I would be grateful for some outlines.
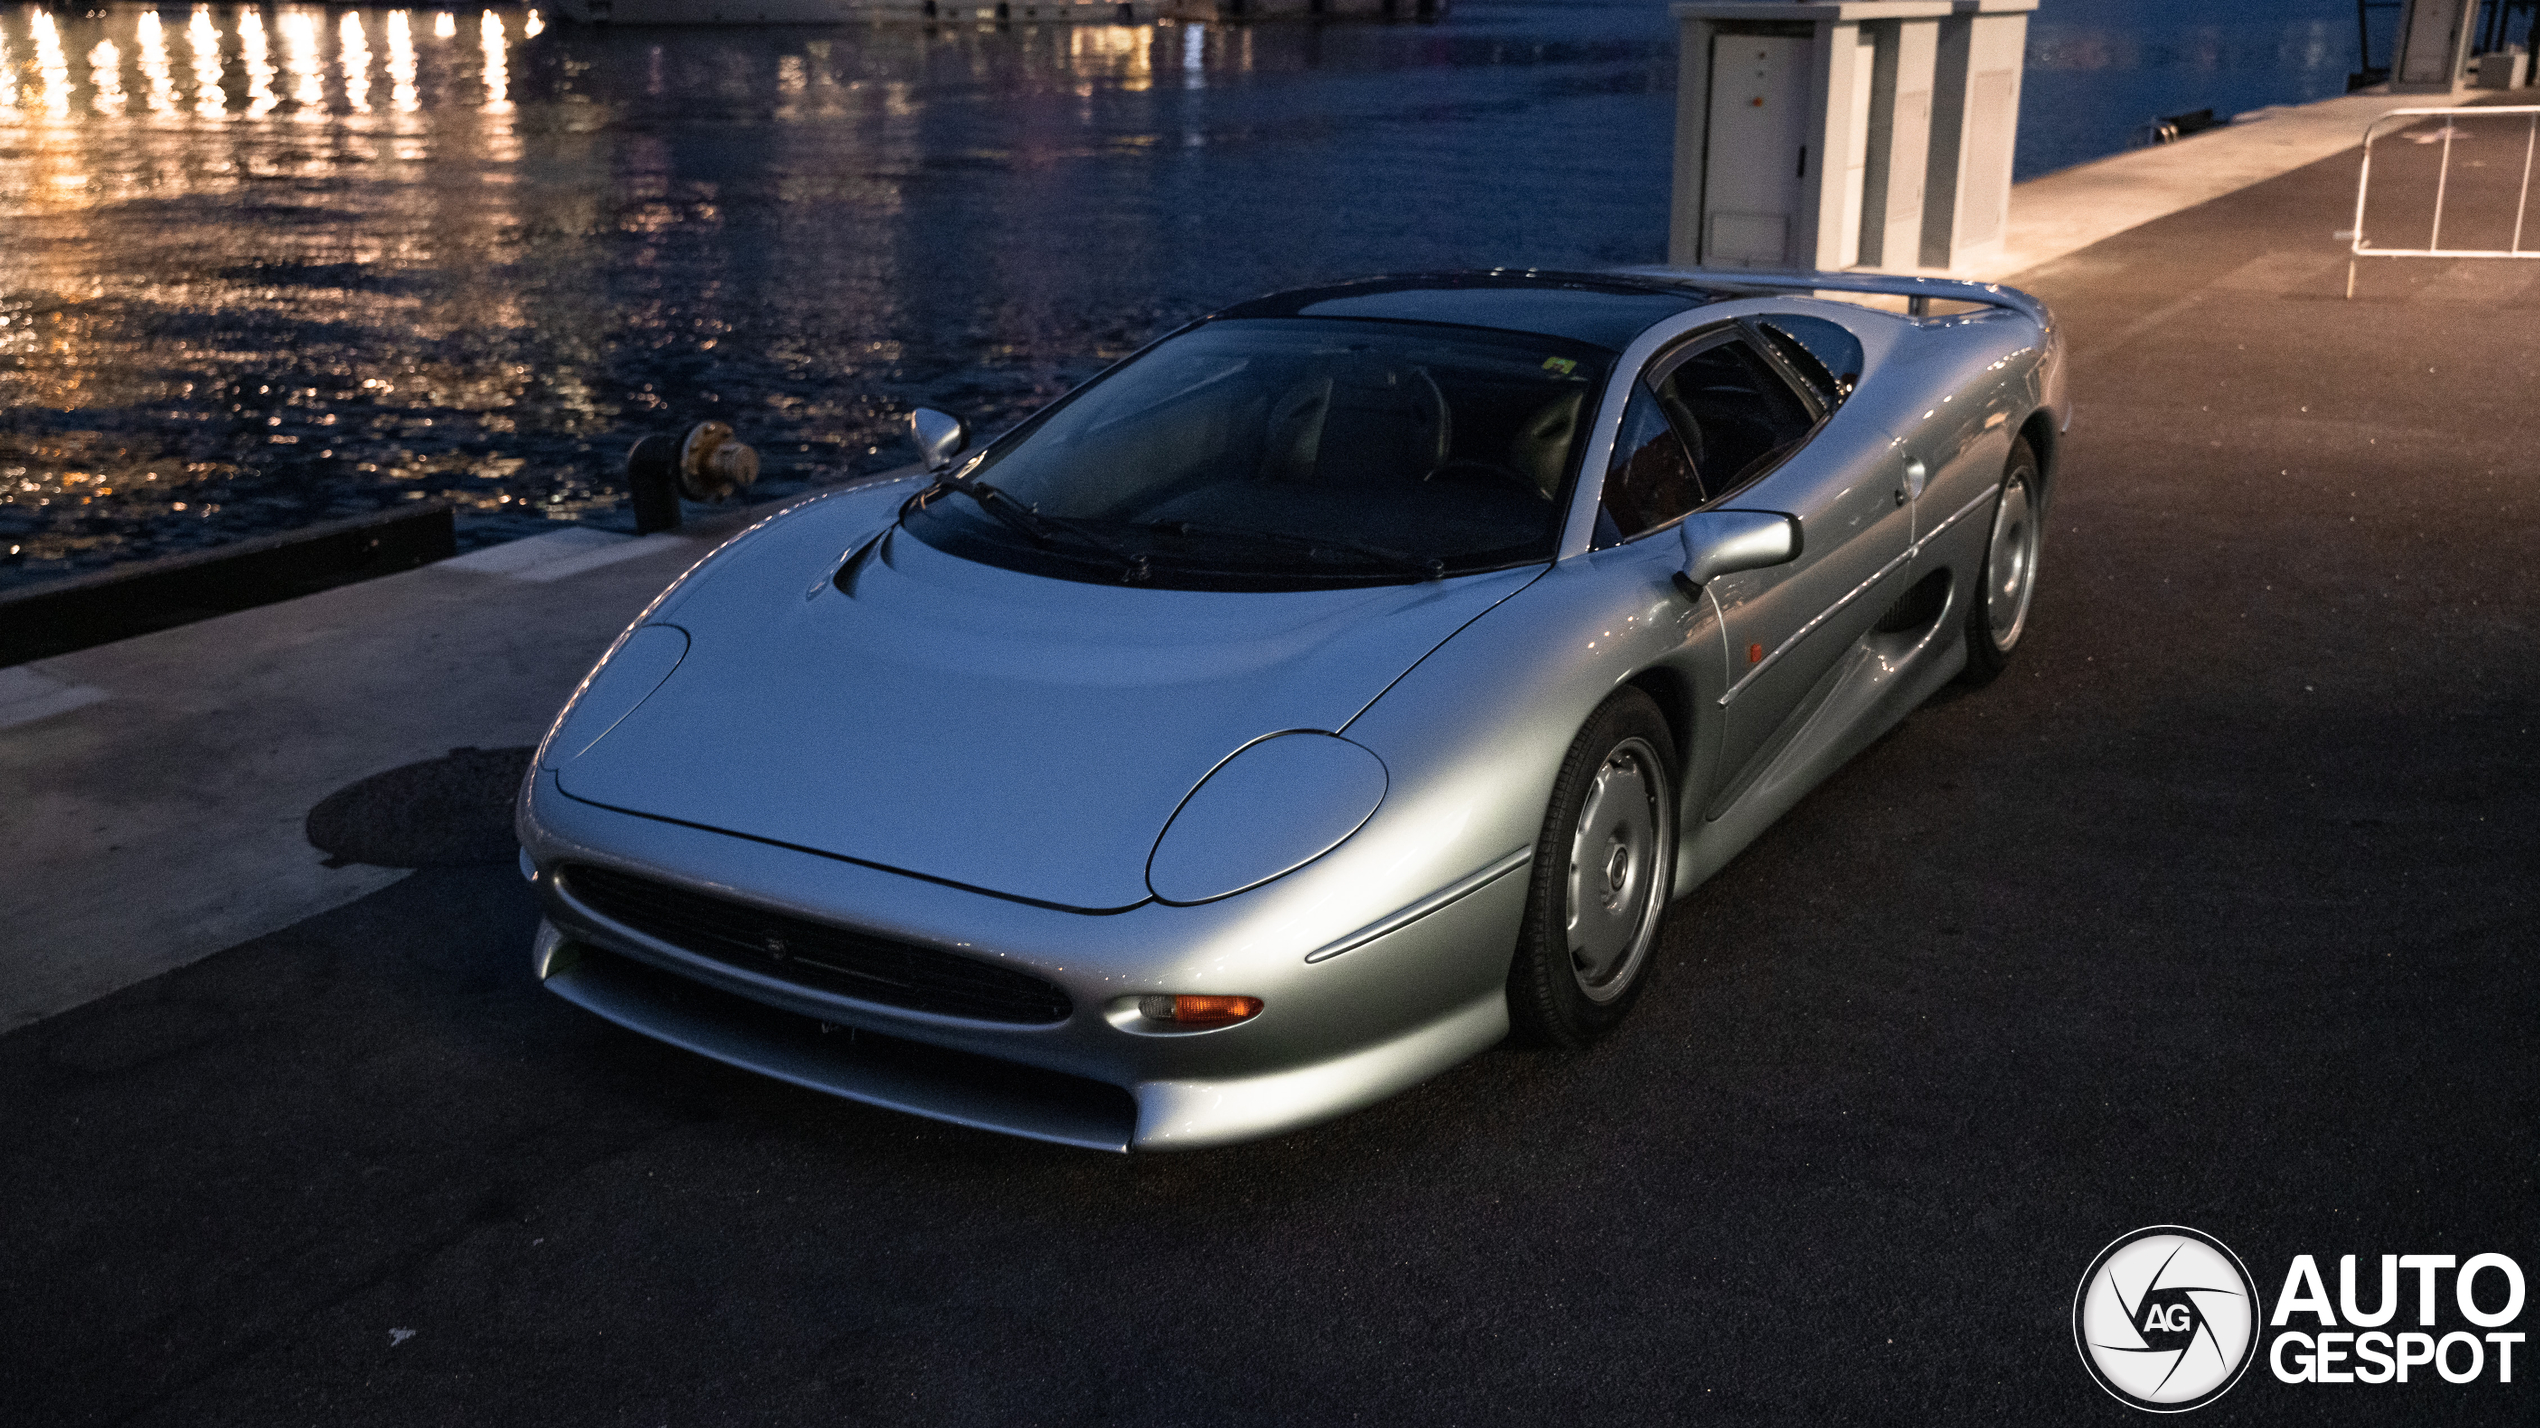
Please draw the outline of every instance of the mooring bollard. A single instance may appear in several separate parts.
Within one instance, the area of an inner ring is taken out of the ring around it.
[[[638,534],[675,529],[681,524],[680,498],[718,503],[753,484],[759,473],[759,459],[753,448],[736,440],[730,425],[706,420],[676,435],[658,434],[639,439],[630,450],[625,465]]]

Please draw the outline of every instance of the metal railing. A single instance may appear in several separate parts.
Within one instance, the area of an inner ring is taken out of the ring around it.
[[[2540,106],[2458,108],[2401,108],[2384,113],[2367,126],[2358,181],[2346,297],[2353,298],[2357,267],[2362,256],[2442,258],[2540,258],[2540,248],[2525,250],[2521,245],[2535,153],[2540,151]],[[2527,126],[2525,151],[2510,243],[2505,249],[2443,248],[2440,242],[2445,203],[2449,192],[2452,150],[2460,119],[2523,116]],[[2390,120],[2440,117],[2446,120],[2440,132],[2442,150],[2427,244],[2421,248],[2373,246],[2365,233],[2365,218],[2372,171],[2373,146],[2381,125]]]

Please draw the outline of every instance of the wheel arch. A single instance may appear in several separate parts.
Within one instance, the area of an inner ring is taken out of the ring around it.
[[[1637,688],[1655,703],[1675,745],[1676,773],[1680,788],[1689,781],[1688,774],[1696,747],[1696,697],[1689,681],[1679,672],[1661,664],[1646,667],[1622,682],[1621,687]]]
[[[2041,406],[2023,422],[2017,436],[2029,444],[2038,464],[2041,507],[2051,500],[2056,481],[2058,432],[2049,410]]]

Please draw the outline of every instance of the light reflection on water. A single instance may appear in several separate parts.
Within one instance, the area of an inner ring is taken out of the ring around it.
[[[512,5],[451,11],[231,4],[0,13],[0,525],[1,585],[434,496],[459,500],[469,542],[534,531],[553,519],[624,520],[616,469],[631,436],[675,420],[720,414],[762,446],[775,491],[904,460],[899,422],[921,400],[1000,426],[1178,319],[1271,287],[1374,270],[1494,261],[1604,263],[1655,258],[1663,240],[1672,44],[1645,2],[1474,0],[1456,26],[1238,30],[1103,26],[588,31]]]
[[[137,26],[137,37],[139,44],[139,67],[148,84],[147,105],[154,115],[171,115],[176,111],[174,84],[158,14],[144,11]]]
[[[195,83],[195,112],[199,118],[217,122],[224,117],[227,101],[224,89],[220,33],[214,24],[209,7],[198,7],[193,12],[187,27],[187,37],[192,59],[192,73]]]
[[[408,13],[401,10],[391,12],[388,18],[389,57],[387,71],[392,83],[391,107],[400,114],[413,113],[419,108],[416,59]]]
[[[70,88],[68,67],[54,22],[48,13],[37,12],[30,26],[30,35],[42,84],[45,117],[56,120],[67,119],[70,113]]]
[[[271,86],[276,73],[270,62],[266,33],[260,10],[241,6],[238,16],[239,34],[243,59],[248,79],[249,119],[261,119],[280,103]]]
[[[354,114],[372,113],[369,101],[371,58],[359,13],[348,11],[342,15],[339,27],[339,51],[347,106]]]
[[[92,102],[98,113],[110,116],[120,116],[125,110],[127,99],[121,87],[121,56],[116,46],[109,41],[101,41],[88,53],[94,97]]]
[[[627,440],[672,421],[722,415],[762,447],[774,492],[903,461],[900,421],[911,403],[943,405],[994,429],[1188,315],[1271,288],[1368,272],[1496,263],[1578,266],[1653,260],[1664,250],[1676,55],[1663,0],[1463,0],[1445,25],[996,26],[591,31],[513,5],[452,10],[219,4],[73,12],[0,4],[0,586],[439,495],[460,502],[467,543],[541,530],[550,520],[624,521],[616,470]],[[2069,45],[2028,78],[2021,167],[2029,170],[2062,76],[2110,74]],[[2113,148],[2138,115],[2117,113],[2087,153]]]

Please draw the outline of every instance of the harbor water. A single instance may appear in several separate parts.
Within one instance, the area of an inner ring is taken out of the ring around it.
[[[463,548],[581,521],[627,529],[619,462],[633,437],[701,416],[729,420],[763,451],[771,494],[905,462],[904,413],[929,403],[995,429],[1192,315],[1276,287],[1369,273],[1473,265],[1589,266],[1658,260],[1665,242],[1676,54],[1664,0],[1463,0],[1441,24],[1055,25],[648,30],[571,28],[518,5],[443,10],[299,5],[0,7],[0,589],[431,498],[456,503]],[[2023,178],[2113,151],[2150,116],[2209,105],[2227,112],[2339,93],[2355,58],[2352,8],[2321,0],[2214,8],[2163,0],[2049,0],[2034,24],[2017,165]]]

